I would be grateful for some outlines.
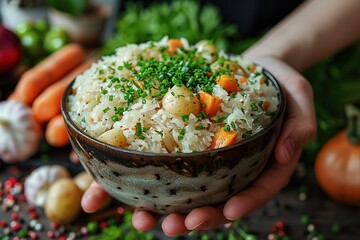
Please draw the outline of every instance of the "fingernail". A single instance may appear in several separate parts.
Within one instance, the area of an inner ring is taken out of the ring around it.
[[[287,157],[287,162],[290,162],[292,157],[293,157],[295,150],[295,146],[294,142],[291,138],[287,138],[284,143],[285,150]]]
[[[188,230],[200,230],[206,226],[207,224],[207,222],[205,221],[202,222],[192,227],[188,227]]]

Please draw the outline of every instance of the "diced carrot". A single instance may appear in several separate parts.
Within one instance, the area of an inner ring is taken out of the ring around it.
[[[168,40],[168,45],[169,49],[168,49],[170,53],[174,53],[177,49],[177,48],[182,46],[182,44],[180,40],[178,39],[172,38]]]
[[[222,75],[218,78],[217,83],[221,86],[228,92],[237,92],[237,89],[236,80],[234,76],[224,75]]]
[[[49,145],[56,147],[61,147],[66,146],[70,142],[67,130],[66,129],[65,123],[63,118],[61,114],[58,114],[49,121],[46,127],[45,134],[45,138]]]
[[[210,149],[215,149],[231,145],[235,143],[238,134],[237,132],[232,130],[228,131],[226,131],[222,128],[221,128],[217,130],[213,137],[212,142],[210,146]]]
[[[250,67],[249,71],[250,70],[252,72],[254,72],[256,69],[256,65],[255,64],[251,64]]]
[[[217,114],[216,113],[221,109],[220,103],[221,105],[222,100],[221,99],[206,92],[201,91],[199,94],[200,98],[201,106],[203,111],[208,114],[209,118]]]
[[[263,109],[267,112],[270,105],[270,102],[266,101],[264,101],[262,105]]]
[[[77,67],[60,80],[54,83],[47,88],[37,97],[33,103],[32,108],[34,116],[38,121],[42,122],[46,122],[56,115],[60,113],[61,99],[66,88],[71,82],[73,80],[80,74],[91,66],[91,64],[95,61],[94,57],[89,59]]]
[[[33,68],[24,73],[20,79],[15,89],[18,95],[20,101],[28,105],[31,105],[37,96],[49,86],[63,77],[70,71],[80,64],[84,60],[85,52],[82,46],[76,43],[72,43],[65,46],[59,50],[45,58],[43,61]]]
[[[260,82],[260,85],[263,85],[265,82],[264,78],[261,78],[259,82]]]
[[[247,82],[247,78],[243,77],[241,78],[240,79],[240,83],[246,83]]]

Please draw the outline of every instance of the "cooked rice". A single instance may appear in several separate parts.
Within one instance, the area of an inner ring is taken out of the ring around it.
[[[251,71],[252,63],[244,60],[241,56],[229,55],[221,51],[212,52],[204,48],[189,45],[186,39],[181,39],[182,47],[178,48],[174,54],[181,54],[185,51],[196,51],[197,57],[205,59],[205,63],[211,66],[213,72],[223,68],[220,62],[225,60],[238,63],[241,67],[231,74],[236,78],[238,93],[228,93],[224,88],[215,83],[211,93],[222,100],[221,108],[214,117],[200,117],[191,113],[185,119],[166,111],[162,105],[161,99],[149,95],[136,98],[129,103],[127,92],[120,85],[129,86],[129,82],[124,80],[138,80],[134,73],[138,73],[141,68],[137,65],[141,59],[163,61],[162,54],[167,51],[168,38],[164,37],[160,42],[149,42],[137,45],[131,44],[117,49],[116,54],[104,57],[82,74],[77,77],[72,87],[73,91],[68,100],[70,116],[77,126],[92,137],[97,138],[109,130],[119,128],[123,131],[127,144],[126,148],[133,150],[158,153],[181,152],[186,153],[190,152],[208,150],[211,144],[215,132],[226,125],[233,131],[238,131],[236,142],[240,141],[262,130],[271,120],[278,107],[278,91],[273,85],[271,81],[267,81],[259,65]],[[130,88],[138,92],[133,94],[134,96],[141,91],[141,86],[134,84]],[[198,85],[194,94],[198,97],[198,92],[202,90]],[[270,103],[267,109],[261,107],[264,102]],[[139,134],[138,125],[145,129]],[[243,77],[248,79],[244,82],[240,82]],[[119,113],[119,109],[124,108],[123,112]],[[222,122],[213,121],[220,118]]]

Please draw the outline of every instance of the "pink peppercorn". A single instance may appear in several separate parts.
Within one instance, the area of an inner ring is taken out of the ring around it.
[[[37,234],[35,231],[29,231],[28,234],[31,239],[34,240],[38,239],[38,235]]]
[[[18,220],[19,218],[19,214],[17,213],[13,213],[12,212],[11,217],[13,220]]]
[[[0,220],[0,227],[4,228],[5,226],[6,228],[7,224],[6,220],[2,220],[4,219]]]
[[[19,222],[15,221],[11,221],[10,223],[10,227],[12,231],[18,231],[20,228],[21,227]]]
[[[47,237],[50,238],[54,238],[55,237],[55,233],[52,231],[48,231],[47,233]]]
[[[31,219],[37,219],[38,217],[38,215],[36,211],[33,211],[29,212],[29,215]]]

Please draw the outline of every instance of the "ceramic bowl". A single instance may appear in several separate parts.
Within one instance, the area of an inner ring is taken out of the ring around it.
[[[92,138],[79,129],[71,119],[68,113],[67,101],[71,88],[71,84],[67,89],[62,100],[62,112],[72,145],[86,171],[114,198],[128,205],[142,209],[162,214],[174,212],[187,212],[197,207],[217,204],[225,201],[251,184],[261,173],[272,154],[282,123],[285,110],[285,100],[284,95],[277,81],[268,71],[264,70],[264,74],[268,77],[279,91],[279,106],[278,111],[270,124],[261,131],[242,141],[230,146],[213,150],[191,153],[161,154],[147,153],[115,147]]]

